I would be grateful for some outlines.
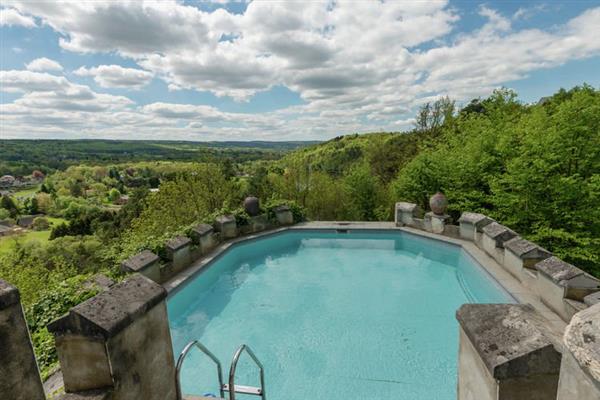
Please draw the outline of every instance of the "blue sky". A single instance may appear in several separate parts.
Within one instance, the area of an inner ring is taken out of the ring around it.
[[[410,130],[416,108],[445,94],[462,104],[502,86],[515,89],[524,102],[532,102],[561,88],[585,83],[600,87],[600,3],[596,1],[544,1],[328,2],[179,2],[168,0],[157,2],[74,2],[70,3],[2,1],[0,13],[0,138],[91,138],[211,140],[278,140],[323,139],[354,132]]]

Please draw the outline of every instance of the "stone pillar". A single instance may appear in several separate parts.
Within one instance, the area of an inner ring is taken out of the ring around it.
[[[14,400],[45,400],[44,392],[29,333],[20,301],[18,289],[4,281],[0,280],[0,398]]]
[[[504,268],[525,285],[526,287],[535,289],[537,280],[537,272],[535,264],[553,255],[549,252],[536,244],[517,236],[504,243]]]
[[[418,225],[415,221],[415,218],[419,218],[421,214],[421,211],[418,205],[416,204],[404,202],[397,202],[395,205],[395,222],[396,226],[410,226],[414,227]]]
[[[464,304],[457,313],[460,329],[458,384],[458,400],[550,400],[556,398],[561,357],[560,352],[556,350],[552,336],[546,326],[546,320],[529,305],[498,304]]]
[[[285,205],[281,205],[281,206],[275,208],[275,215],[277,220],[280,225],[290,225],[294,223],[293,216],[293,215],[289,206]]]
[[[135,275],[71,309],[68,314],[51,323],[48,328],[54,334],[65,386],[65,391],[69,393],[96,390],[112,391],[111,400],[176,400],[174,359],[165,300],[167,294],[164,288],[141,275]]]
[[[481,244],[482,248],[502,266],[504,263],[504,243],[518,235],[515,232],[504,226],[494,221],[483,227],[483,234]]]
[[[200,224],[195,226],[192,230],[192,237],[194,241],[199,247],[202,255],[206,254],[212,250],[216,246],[217,242],[214,236],[214,230],[212,226],[208,224]]]
[[[263,231],[269,227],[269,222],[267,216],[268,215],[263,214],[259,215],[250,217],[249,222],[250,227],[252,233]],[[292,224],[293,222],[293,214],[292,216]]]
[[[139,273],[158,283],[161,283],[160,260],[159,256],[148,250],[145,250],[135,255],[124,261],[121,265],[121,270],[130,273]]]
[[[574,315],[564,334],[564,342],[565,348],[561,365],[557,400],[595,400],[600,399],[600,303],[593,306]]]
[[[542,302],[551,308],[565,320],[569,322],[575,311],[569,306],[568,301],[574,301],[583,303],[585,297],[590,294],[600,290],[600,280],[588,274],[576,267],[553,256],[534,265],[538,272],[537,287],[537,291],[541,298]]]
[[[494,221],[483,214],[468,212],[463,212],[458,220],[459,224],[460,237],[466,240],[469,240],[477,243],[481,240],[481,236],[483,231],[483,227],[484,227]]]
[[[443,234],[445,230],[446,225],[450,223],[451,219],[449,215],[439,215],[432,212],[426,212],[424,220],[425,229],[433,233],[439,234]]]
[[[171,268],[174,273],[178,272],[186,268],[190,265],[192,260],[191,255],[191,240],[185,236],[178,236],[166,242],[165,246],[168,260],[171,262]]]
[[[233,238],[237,236],[237,229],[236,222],[234,217],[230,215],[224,215],[216,218],[215,223],[216,232],[220,232],[222,240],[223,239]]]

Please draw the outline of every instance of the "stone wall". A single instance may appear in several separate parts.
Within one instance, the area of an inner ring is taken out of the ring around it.
[[[0,279],[0,399],[15,400],[45,400],[44,393],[28,330],[20,300],[19,290]]]
[[[542,247],[521,237],[515,232],[482,214],[463,212],[456,227],[443,215],[437,217],[430,212],[420,219],[421,210],[414,204],[402,202],[396,204],[395,222],[397,226],[405,226],[453,237],[457,236],[473,243],[490,256],[537,298],[569,324],[563,340],[552,333],[547,320],[527,305],[465,305],[457,312],[460,328],[458,371],[458,400],[534,400],[538,399],[579,400],[600,400],[600,280],[561,260]]]
[[[396,226],[406,226],[452,237],[457,237],[472,242],[494,259],[502,267],[513,276],[535,296],[567,322],[577,312],[588,307],[584,299],[597,293],[600,302],[600,280],[586,273],[580,269],[555,257],[547,250],[521,237],[517,233],[486,216],[478,213],[464,212],[458,220],[459,226],[452,225],[446,215],[437,216],[430,212],[426,214],[424,219],[418,218],[421,212],[416,204],[401,202],[396,204]]]
[[[165,301],[167,295],[165,289],[142,275],[137,274],[71,309],[69,313],[49,325],[49,330],[54,334],[66,391],[72,393],[95,391],[113,400],[176,400],[174,358]]]
[[[238,226],[234,217],[230,215],[223,215],[216,218],[212,225],[204,223],[195,226],[189,231],[189,236],[179,235],[167,241],[164,247],[164,254],[162,258],[149,250],[145,250],[135,255],[123,262],[121,269],[126,272],[133,273],[139,273],[158,283],[164,283],[183,270],[191,266],[194,262],[208,254],[222,242],[243,235],[251,234],[283,226],[294,224],[293,214],[288,206],[281,206],[274,210],[275,220],[268,220],[266,213],[251,217],[243,225]]]

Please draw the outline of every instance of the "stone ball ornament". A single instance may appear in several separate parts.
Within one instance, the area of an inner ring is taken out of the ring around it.
[[[442,192],[438,192],[430,197],[429,203],[430,207],[434,214],[439,215],[444,215],[448,205],[448,202],[446,197]]]
[[[258,198],[253,196],[248,196],[244,201],[244,208],[247,213],[251,216],[256,216],[258,215],[260,211],[259,200]]]

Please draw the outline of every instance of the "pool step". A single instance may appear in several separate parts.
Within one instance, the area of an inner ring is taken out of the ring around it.
[[[266,400],[264,376],[264,369],[262,364],[250,348],[244,344],[239,347],[233,357],[230,368],[228,385],[223,383],[223,378],[221,364],[217,357],[198,341],[194,340],[186,345],[178,358],[176,366],[176,378],[177,400],[181,400],[196,399],[196,397],[185,396],[182,394],[180,376],[183,363],[190,351],[195,347],[212,360],[215,364],[217,368],[217,375],[219,383],[220,394],[220,398],[225,398],[225,392],[229,392],[229,400],[235,400],[236,394],[260,396],[262,400]],[[237,385],[234,383],[237,364],[241,355],[245,351],[258,367],[260,375],[260,387]],[[199,399],[203,399],[201,396]]]
[[[262,394],[262,389],[258,387],[247,386],[239,385],[235,385],[235,393],[259,396],[263,395]],[[229,384],[224,384],[222,389],[226,392],[229,392]]]

